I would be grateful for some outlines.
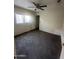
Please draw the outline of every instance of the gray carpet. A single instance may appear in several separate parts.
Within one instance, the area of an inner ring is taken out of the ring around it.
[[[36,30],[34,31],[32,31],[28,33],[26,33],[22,35],[16,37],[15,39],[16,51],[16,55],[20,55],[16,57],[18,58],[16,59],[59,59],[60,58],[61,48],[62,48],[61,45],[61,37],[57,35],[47,33],[42,31]]]

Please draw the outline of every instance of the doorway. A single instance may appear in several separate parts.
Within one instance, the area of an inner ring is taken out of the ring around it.
[[[38,15],[36,15],[36,29],[39,29],[39,22],[40,16]]]

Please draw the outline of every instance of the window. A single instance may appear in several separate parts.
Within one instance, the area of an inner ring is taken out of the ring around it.
[[[32,20],[31,16],[27,15],[24,15],[16,14],[16,22],[17,24],[26,23],[30,23]]]
[[[23,15],[17,14],[16,15],[16,22],[17,24],[22,23],[23,23]]]
[[[25,15],[25,23],[30,23],[31,21],[31,16]]]

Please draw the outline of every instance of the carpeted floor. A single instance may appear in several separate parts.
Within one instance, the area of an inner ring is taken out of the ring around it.
[[[16,51],[16,55],[20,55],[16,57],[18,58],[16,59],[59,59],[61,51],[61,47],[62,49],[61,44],[61,37],[57,35],[47,33],[42,31],[36,30],[34,31],[32,31],[28,33],[26,33],[15,38]]]

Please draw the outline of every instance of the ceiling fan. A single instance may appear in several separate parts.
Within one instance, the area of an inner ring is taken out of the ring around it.
[[[42,5],[39,3],[32,2],[37,9],[44,10],[43,8],[48,6],[46,5]],[[36,9],[35,8],[35,10],[36,10]]]
[[[32,3],[35,7],[35,9],[33,10],[37,11],[38,9],[43,10],[45,9],[43,8],[48,6],[47,5],[43,5],[39,2],[40,3],[37,3],[33,1],[32,2]],[[57,0],[57,3],[60,3],[61,1],[62,0]]]

